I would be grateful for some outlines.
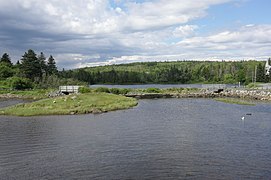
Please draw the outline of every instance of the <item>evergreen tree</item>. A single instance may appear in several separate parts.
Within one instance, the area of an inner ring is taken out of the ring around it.
[[[58,71],[57,70],[56,63],[52,55],[50,55],[49,59],[48,57],[47,68],[47,72],[49,75],[56,74],[57,74]]]
[[[10,67],[12,66],[12,63],[8,54],[6,53],[4,53],[1,58],[0,61],[0,63],[3,63]]]
[[[257,82],[265,82],[265,68],[263,64],[261,63],[259,63],[257,67],[257,77],[256,78]]]
[[[42,51],[38,57],[38,61],[40,66],[40,69],[42,74],[46,74],[47,68],[46,61],[45,63],[46,59],[46,58],[44,54],[43,53]]]
[[[26,52],[25,53],[22,57],[21,61],[20,70],[23,76],[32,80],[33,80],[37,77],[41,77],[42,72],[41,74],[40,64],[36,55],[34,51],[30,49]]]

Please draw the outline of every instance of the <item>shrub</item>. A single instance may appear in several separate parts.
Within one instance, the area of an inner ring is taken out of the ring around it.
[[[11,77],[13,78],[9,78],[10,86],[12,89],[19,90],[29,89],[33,88],[33,85],[30,79],[17,77]]]
[[[128,94],[126,93],[130,92],[130,90],[125,88],[111,88],[110,91],[110,93],[115,94]]]
[[[120,90],[117,88],[112,88],[108,91],[110,91],[110,93],[115,94],[120,94]]]
[[[110,92],[109,88],[103,87],[97,87],[99,88],[95,89],[95,92],[101,92],[110,93]]]
[[[91,91],[92,90],[88,87],[82,86],[84,87],[80,87],[79,90],[80,93],[90,93]]]
[[[145,91],[145,92],[150,93],[161,93],[161,90],[158,88],[147,88]]]

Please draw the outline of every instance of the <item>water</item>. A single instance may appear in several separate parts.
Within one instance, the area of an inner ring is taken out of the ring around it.
[[[17,98],[12,99],[8,99],[4,98],[6,99],[0,98],[0,108],[2,108],[14,105],[21,103],[29,102],[32,100],[15,99]]]
[[[114,88],[125,88],[140,89],[151,88],[151,87],[158,88],[162,88],[160,89],[167,88],[203,88],[223,88],[227,87],[230,88],[234,88],[238,87],[238,85],[232,84],[144,84],[126,85],[110,85],[99,84],[95,85],[90,85],[91,88],[101,87]]]
[[[257,104],[257,106],[246,106],[226,104],[208,99],[159,99],[157,100],[141,100],[138,106],[131,109],[96,115],[31,117],[22,117],[0,116],[0,179],[271,179],[271,111],[270,104]],[[245,115],[249,112],[253,115]],[[244,116],[245,120],[240,119]]]

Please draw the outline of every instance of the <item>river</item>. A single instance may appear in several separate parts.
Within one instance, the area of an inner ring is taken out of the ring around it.
[[[244,106],[217,102],[211,99],[158,99],[156,100],[140,100],[138,106],[131,109],[118,111],[95,115],[54,116],[24,117],[0,116],[0,179],[271,179],[271,111],[270,104],[259,103],[255,106]]]
[[[158,88],[162,89],[169,88],[227,88],[235,88],[239,87],[239,86],[238,84],[143,84],[125,85],[110,85],[100,84],[96,84],[94,85],[90,85],[91,88],[103,87],[112,88],[126,88],[137,89],[154,88]],[[242,88],[244,87],[242,86],[240,86]]]

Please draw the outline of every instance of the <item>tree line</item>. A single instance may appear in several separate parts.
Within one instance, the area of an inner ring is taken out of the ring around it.
[[[7,53],[3,54],[0,60],[0,80],[7,82],[8,80],[12,88],[19,89],[24,89],[31,88],[35,85],[40,86],[50,80],[54,76],[58,76],[58,72],[56,64],[54,57],[51,54],[47,60],[43,52],[38,55],[30,48],[27,52],[25,52],[21,59],[15,64],[12,63],[11,59]]]
[[[54,57],[51,54],[48,59],[43,52],[37,55],[33,50],[29,49],[22,57],[16,64],[13,64],[8,54],[4,53],[0,59],[0,90],[2,85],[1,82],[9,83],[9,86],[14,89],[24,89],[36,87],[39,88],[58,87],[59,85],[80,84],[83,82],[86,84],[135,84],[158,83],[180,83],[184,84],[189,83],[223,83],[236,84],[240,82],[242,84],[248,84],[252,82],[271,82],[271,77],[265,75],[265,61],[222,61],[218,62],[204,61],[187,61],[165,62],[145,62],[126,64],[91,67],[69,70],[58,71]]]
[[[271,82],[271,77],[265,75],[265,61],[233,61],[229,62],[191,61],[178,61],[176,62],[148,62],[127,64],[93,67],[71,70],[60,72],[61,76],[65,78],[73,78],[93,84],[133,84],[140,83],[138,84],[151,83],[225,83],[236,84],[240,82],[242,84],[248,84],[252,82]]]

